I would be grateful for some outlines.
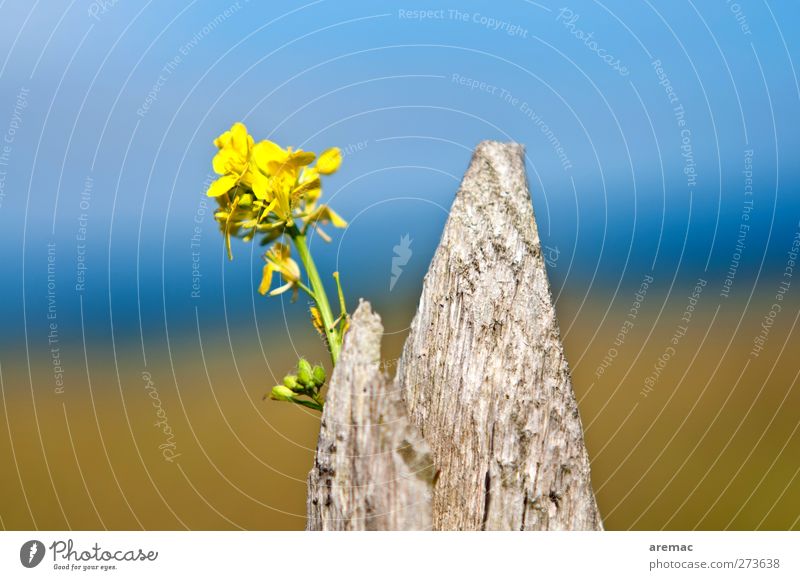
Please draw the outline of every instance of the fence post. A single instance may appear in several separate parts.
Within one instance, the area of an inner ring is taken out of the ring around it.
[[[408,420],[400,391],[381,370],[380,345],[383,329],[380,319],[367,302],[362,302],[353,316],[338,363],[333,372],[323,413],[314,466],[308,477],[308,530],[418,530],[431,528],[431,493],[434,472],[428,447]]]
[[[360,306],[330,385],[315,466],[309,481],[310,528],[373,529],[563,530],[598,530],[603,528],[591,486],[590,469],[579,415],[561,340],[525,174],[524,151],[520,145],[485,141],[478,146],[454,202],[440,242],[423,285],[422,294],[393,386],[377,373],[380,331],[372,322],[368,332],[360,327],[364,306]],[[328,501],[346,515],[358,513],[358,524],[320,526],[319,503]],[[319,473],[325,468],[331,442],[353,452],[322,485]],[[347,490],[343,486],[365,484],[364,478],[352,476],[372,471],[397,475],[396,486],[381,478],[382,492],[375,485]],[[375,393],[391,393],[390,401],[398,403],[400,391],[406,406],[392,404],[391,412],[374,406]],[[374,505],[402,512],[368,524],[367,511]],[[351,435],[330,432],[333,417],[341,427],[349,420]],[[413,433],[413,453],[400,451],[408,439],[398,433]],[[347,498],[319,494],[326,484]],[[430,455],[416,434],[415,425],[430,450]],[[358,445],[349,440],[357,433]]]

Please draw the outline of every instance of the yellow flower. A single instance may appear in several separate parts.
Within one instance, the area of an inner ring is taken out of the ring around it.
[[[269,185],[269,193],[274,204],[272,209],[280,221],[289,224],[293,223],[293,212],[304,199],[304,194],[312,187],[308,180],[304,178],[305,168],[313,162],[316,156],[313,152],[307,152],[300,150],[284,149],[270,141],[264,140],[254,146],[251,157],[262,177],[266,178]]]
[[[230,130],[225,132],[213,141],[219,150],[212,161],[213,168],[218,174],[223,175],[230,172],[243,173],[247,165],[250,148],[252,147],[254,142],[252,136],[249,135],[245,126],[239,122],[233,124]]]
[[[317,156],[312,152],[307,152],[300,150],[293,151],[291,147],[284,149],[275,143],[268,140],[263,140],[254,146],[253,158],[257,167],[267,176],[276,176],[283,173],[288,173],[296,176],[298,169],[312,163]]]
[[[263,269],[262,281],[259,286],[259,292],[263,295],[268,292],[271,297],[285,292],[291,288],[293,291],[293,300],[296,299],[300,282],[300,270],[298,265],[290,256],[290,250],[289,246],[277,241],[264,255],[266,263]],[[269,291],[272,282],[273,273],[279,273],[285,284],[271,291]]]
[[[291,235],[306,234],[308,227],[314,228],[326,242],[331,240],[319,226],[328,223],[336,227],[344,227],[348,224],[328,206],[318,204],[322,191],[321,175],[329,175],[337,171],[342,161],[341,151],[335,147],[326,150],[317,158],[315,153],[289,147],[285,149],[272,141],[264,140],[256,143],[244,124],[236,122],[213,142],[218,150],[212,161],[214,171],[221,176],[210,185],[207,194],[217,199],[219,208],[215,215],[224,237],[228,255],[232,260],[231,238],[236,236],[248,242],[258,236],[265,246],[287,233]]]
[[[301,195],[307,204],[312,204],[321,196],[321,181],[318,170],[312,167],[305,167],[298,181],[298,186],[295,190],[295,195]]]
[[[252,166],[250,160],[254,142],[253,137],[248,134],[245,125],[241,123],[234,123],[230,130],[219,136],[213,143],[220,149],[212,161],[213,170],[222,176],[210,185],[207,195],[211,197],[218,197],[226,194],[240,184],[251,189],[258,199],[263,199],[267,197],[268,180]]]
[[[341,150],[337,147],[333,147],[323,152],[320,156],[316,166],[319,173],[328,175],[336,172],[341,164],[342,160]]]

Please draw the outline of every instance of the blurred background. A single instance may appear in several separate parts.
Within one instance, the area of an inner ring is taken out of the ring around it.
[[[800,313],[798,124],[799,110],[797,2],[596,1],[422,2],[151,2],[56,1],[0,4],[0,258],[3,263],[0,350],[1,525],[6,529],[303,529],[306,477],[312,461],[320,416],[307,409],[261,399],[302,356],[325,363],[326,351],[309,323],[307,302],[258,295],[260,247],[235,241],[229,263],[206,196],[215,136],[241,120],[255,136],[316,151],[339,145],[345,156],[341,171],[325,180],[325,196],[350,225],[328,244],[316,237],[311,246],[322,272],[340,270],[351,309],[364,296],[384,318],[387,368],[397,358],[453,197],[476,144],[486,138],[524,143],[530,188],[587,441],[600,509],[608,529],[800,529],[800,455],[797,330]],[[391,287],[393,249],[407,235],[412,257]]]

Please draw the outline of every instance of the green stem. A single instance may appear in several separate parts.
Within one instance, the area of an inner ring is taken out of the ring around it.
[[[323,405],[319,403],[300,399],[292,399],[292,402],[318,411],[323,411]]]
[[[337,362],[341,347],[339,334],[335,327],[334,318],[326,292],[308,248],[305,235],[300,232],[296,225],[292,225],[287,230],[294,243],[309,279],[314,299],[321,315],[333,365]]]
[[[340,336],[343,336],[346,329],[347,321],[347,310],[344,296],[340,280],[339,271],[333,273],[333,276],[336,282],[340,308],[340,312],[339,321],[340,319],[339,328]]]

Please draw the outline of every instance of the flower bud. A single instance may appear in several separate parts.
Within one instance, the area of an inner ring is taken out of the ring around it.
[[[298,384],[297,376],[293,375],[286,375],[283,380],[283,385],[293,391],[297,391],[302,390],[302,385]]]
[[[278,385],[273,387],[270,396],[271,399],[276,400],[290,401],[294,399],[294,394],[291,389],[283,385]]]
[[[298,369],[297,380],[305,386],[309,385],[312,381],[312,369],[310,363],[306,360],[301,358],[298,364]]]
[[[321,387],[325,382],[326,378],[326,374],[324,368],[318,365],[315,365],[312,371],[312,375],[313,381],[316,387]]]

